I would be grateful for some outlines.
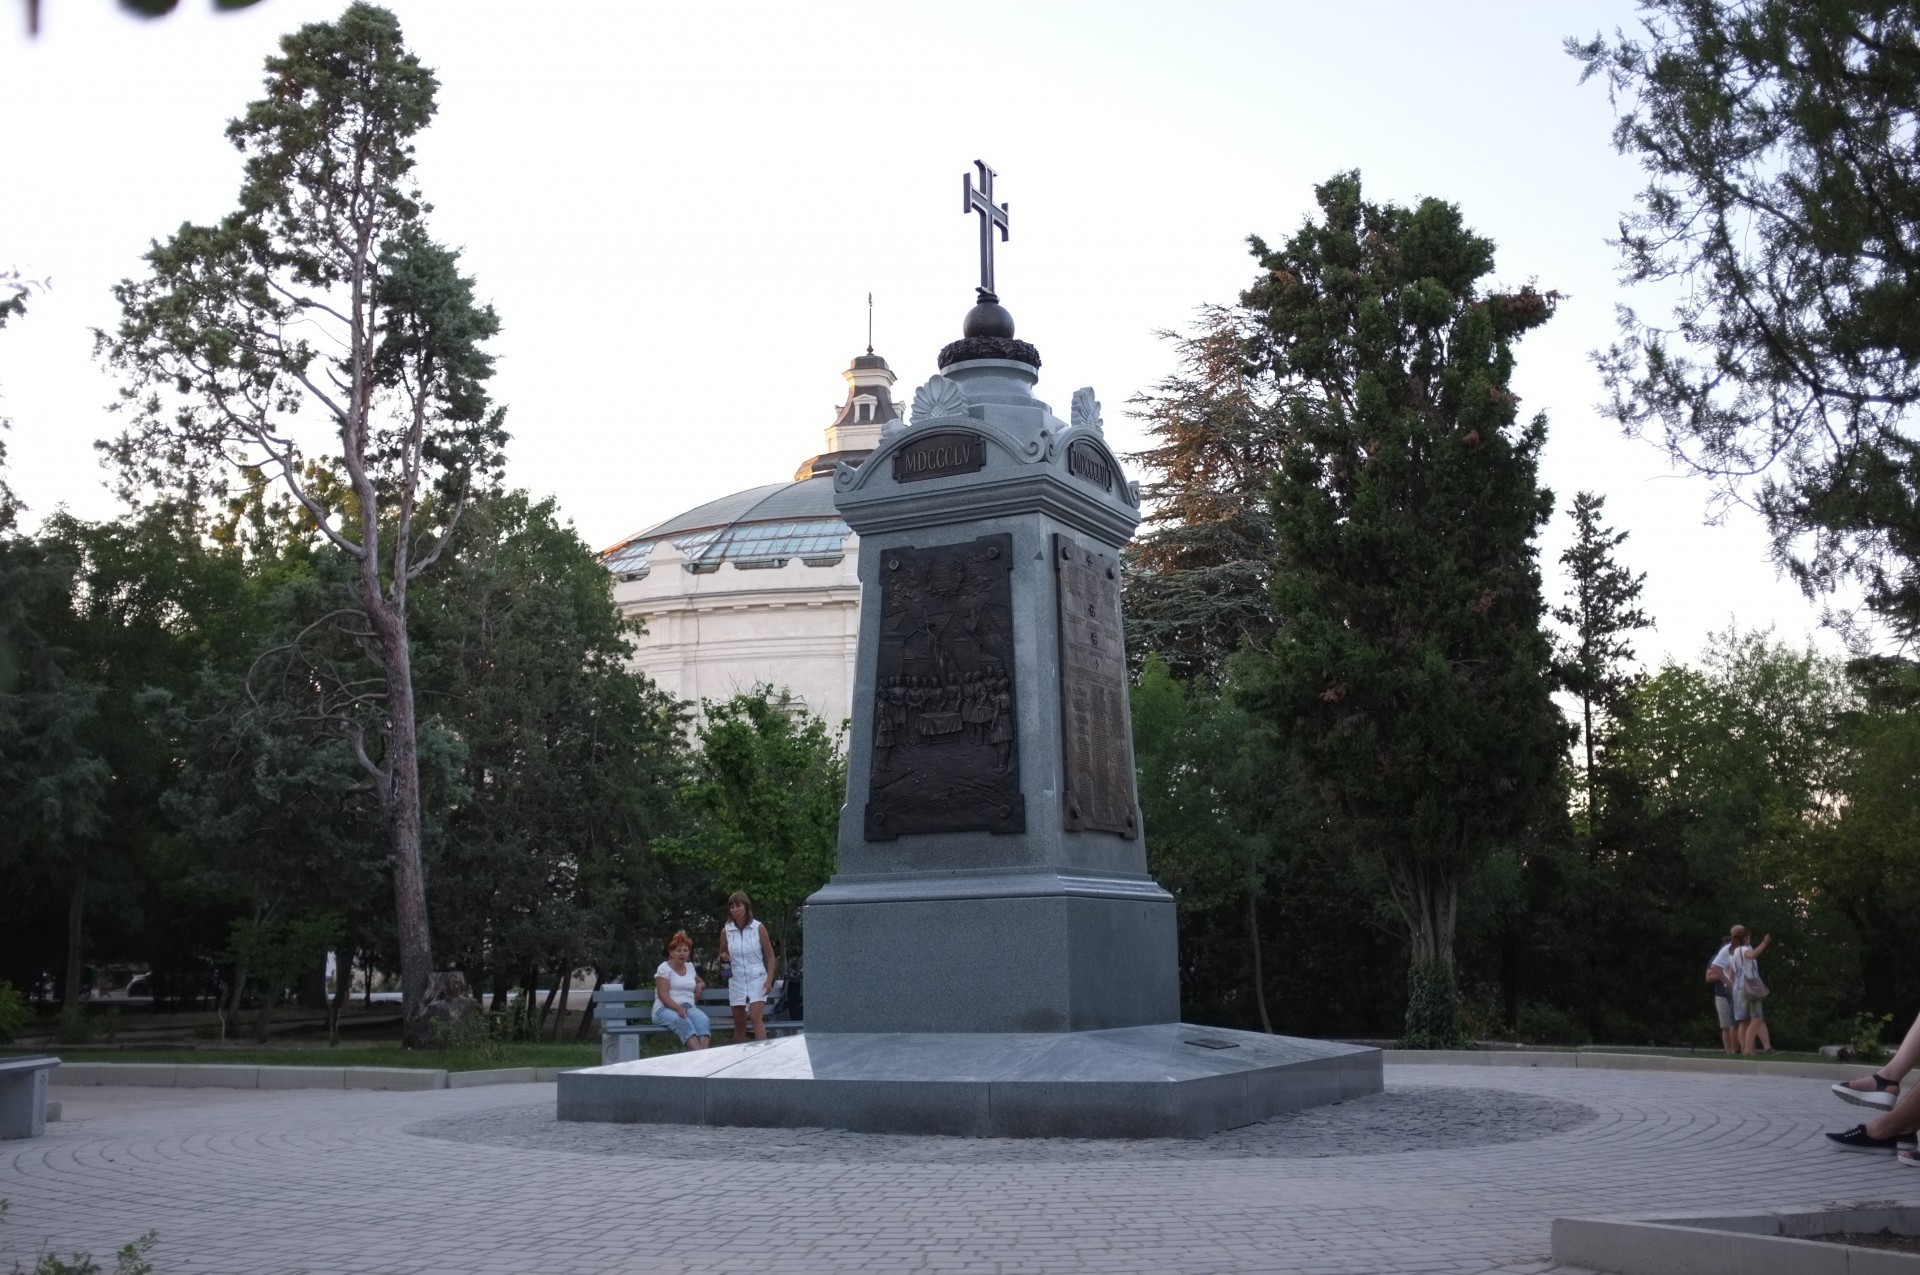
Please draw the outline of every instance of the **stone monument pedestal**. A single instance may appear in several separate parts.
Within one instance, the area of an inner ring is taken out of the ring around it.
[[[1149,876],[1135,783],[1120,609],[1122,549],[1139,519],[1138,499],[1105,441],[1091,390],[1077,392],[1070,425],[1032,395],[1039,355],[1005,333],[969,337],[945,353],[945,370],[916,394],[913,425],[891,421],[868,460],[836,472],[836,504],[860,538],[861,628],[837,875],[805,906],[806,1035],[562,1073],[557,1112],[565,1120],[834,1128],[883,1133],[1018,1137],[1197,1137],[1295,1110],[1381,1091],[1381,1054],[1375,1049],[1181,1024],[1174,899]]]
[[[1193,1138],[1291,1111],[1377,1093],[1382,1087],[1379,1049],[1170,1023],[1148,1026],[1072,1032],[810,1034],[561,1073],[557,1114],[562,1120],[774,1127],[823,1127],[875,1133],[993,1137]]]

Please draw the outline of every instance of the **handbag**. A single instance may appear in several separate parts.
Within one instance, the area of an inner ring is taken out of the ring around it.
[[[1759,974],[1756,965],[1743,981],[1741,993],[1747,1001],[1762,1001],[1770,995],[1770,990]]]

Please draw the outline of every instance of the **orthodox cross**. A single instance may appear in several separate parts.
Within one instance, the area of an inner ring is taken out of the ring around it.
[[[963,174],[963,212],[980,214],[981,300],[997,300],[994,287],[993,232],[996,226],[1004,243],[1008,237],[1008,206],[1005,202],[996,206],[993,202],[993,180],[996,172],[977,159],[975,165],[980,177],[979,188],[975,188],[971,175]]]

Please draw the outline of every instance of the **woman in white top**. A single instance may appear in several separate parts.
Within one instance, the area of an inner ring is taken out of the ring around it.
[[[751,898],[745,892],[734,892],[728,899],[729,921],[723,926],[719,949],[728,963],[727,976],[736,1043],[746,1039],[746,1027],[750,1016],[755,1040],[765,1040],[764,1005],[772,987],[776,965],[775,952],[766,928],[753,917]]]
[[[1743,1053],[1772,1052],[1770,1036],[1765,1020],[1764,1000],[1747,996],[1748,980],[1758,978],[1757,959],[1771,943],[1771,934],[1766,935],[1758,945],[1749,945],[1749,934],[1744,926],[1736,925],[1731,928],[1730,957],[1734,972],[1733,995],[1734,1015],[1738,1029]]]
[[[698,999],[705,986],[690,958],[692,946],[689,935],[678,931],[668,942],[668,959],[656,967],[656,1000],[652,1016],[653,1024],[672,1030],[683,1045],[692,1050],[706,1049],[710,1042],[711,1029],[708,1015],[698,1007]]]

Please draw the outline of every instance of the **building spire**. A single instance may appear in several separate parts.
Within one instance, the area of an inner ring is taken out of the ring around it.
[[[873,295],[870,290],[867,299],[869,312],[868,317],[868,329],[866,349],[866,353],[871,356],[874,352],[873,343]]]

